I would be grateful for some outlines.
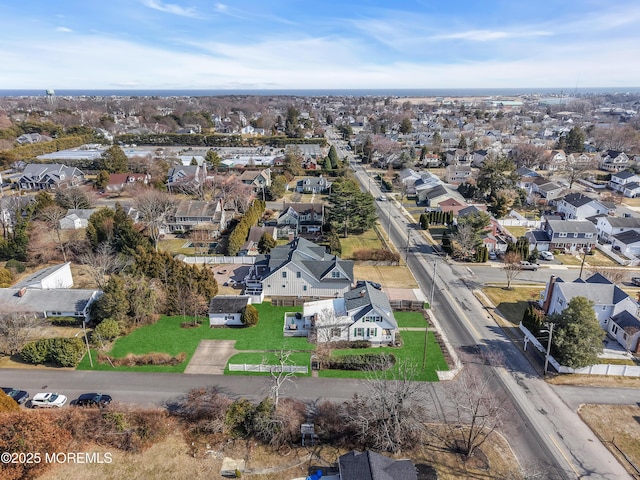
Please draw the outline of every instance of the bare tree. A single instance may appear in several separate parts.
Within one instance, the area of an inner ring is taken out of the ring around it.
[[[291,350],[281,350],[275,354],[278,363],[270,368],[270,393],[273,400],[274,406],[277,409],[283,386],[288,382],[293,383],[293,379],[295,376],[295,372],[291,371],[292,362],[291,357],[293,353]],[[262,363],[267,363],[264,359]]]
[[[103,290],[107,282],[109,275],[119,272],[129,264],[130,260],[126,256],[117,253],[114,247],[108,242],[103,242],[93,251],[90,250],[84,254],[80,256],[80,261],[88,267],[90,273],[93,278],[98,289]]]
[[[135,197],[135,205],[142,218],[142,222],[146,227],[147,232],[154,245],[155,250],[158,251],[158,242],[160,235],[160,229],[167,218],[174,210],[177,202],[168,193],[159,191],[154,189],[144,188],[137,191]]]
[[[477,246],[478,240],[478,236],[470,223],[466,223],[458,226],[456,233],[452,235],[452,237],[460,247],[460,251],[466,259],[473,254]]]
[[[318,345],[329,342],[341,337],[342,331],[349,326],[349,322],[345,322],[346,318],[337,316],[334,309],[330,308],[324,308],[314,317],[313,322],[314,336]]]
[[[640,144],[640,133],[632,127],[627,125],[628,126],[613,126],[609,128],[601,129],[597,129],[595,135],[594,134],[596,147],[600,150],[605,150],[628,151],[633,149]]]
[[[567,178],[570,189],[576,181],[585,177],[589,171],[597,167],[594,159],[589,162],[583,162],[579,160],[579,156],[575,155],[569,155],[564,165],[563,171]]]
[[[58,245],[63,257],[65,263],[67,260],[64,242],[62,241],[60,220],[66,216],[66,210],[58,205],[49,205],[41,210],[38,215],[41,220],[45,223],[52,235],[54,235],[57,241]]]
[[[511,289],[511,283],[519,276],[522,271],[521,265],[520,263],[522,259],[520,255],[516,252],[511,251],[505,254],[504,260],[504,264],[502,268],[505,273],[507,284],[506,289]]]
[[[492,383],[495,376],[495,370],[486,367],[468,364],[458,378],[448,386],[448,406],[443,406],[448,421],[445,425],[446,437],[451,449],[468,457],[472,456],[501,424],[501,417],[504,411],[504,399],[495,393],[495,387]],[[479,371],[484,368],[485,372]]]
[[[70,209],[87,209],[91,208],[95,200],[95,198],[93,194],[86,191],[78,186],[65,189],[59,189],[56,191],[55,198],[56,203],[63,208]]]
[[[623,268],[611,268],[592,266],[588,270],[589,274],[593,275],[597,273],[603,276],[615,284],[622,283],[626,277],[627,271]]]
[[[398,364],[396,374],[389,380],[383,371],[371,371],[368,376],[363,395],[356,395],[345,404],[345,415],[348,426],[354,430],[356,435],[362,443],[376,449],[396,453],[407,447],[412,446],[420,441],[424,428],[423,422],[426,416],[425,406],[427,402],[426,388],[420,382],[416,382],[418,366],[405,362]]]
[[[43,326],[44,320],[32,314],[22,311],[5,308],[0,314],[0,351],[8,355],[13,355],[18,353],[37,330]]]
[[[544,147],[531,144],[520,144],[514,149],[513,153],[515,157],[515,161],[516,165],[530,168],[539,166],[545,152],[545,148]]]

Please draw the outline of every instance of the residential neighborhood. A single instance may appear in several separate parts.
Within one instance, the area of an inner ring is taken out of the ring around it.
[[[273,439],[281,450],[309,442],[340,446],[340,452],[308,474],[330,478],[427,478],[423,472],[439,468],[411,448],[432,442],[453,455],[496,455],[501,449],[490,435],[457,437],[459,424],[473,433],[475,415],[460,413],[464,393],[491,420],[480,429],[505,433],[529,420],[511,413],[508,428],[498,421],[497,407],[521,401],[502,388],[483,404],[498,358],[523,358],[530,381],[540,381],[549,398],[526,399],[536,406],[556,398],[565,402],[566,446],[576,441],[566,430],[588,428],[555,385],[571,375],[597,378],[606,390],[617,381],[632,385],[640,376],[640,322],[638,315],[640,252],[640,156],[636,98],[526,95],[511,97],[350,97],[334,96],[219,99],[208,104],[201,96],[174,105],[154,98],[69,98],[69,110],[85,116],[109,106],[78,136],[46,151],[51,125],[62,114],[44,97],[39,109],[25,110],[25,98],[0,97],[0,117],[15,126],[17,134],[3,154],[0,261],[0,368],[67,371],[81,375],[175,375],[191,385],[198,378],[220,378],[234,387],[264,383],[248,406],[198,384],[177,401],[183,416],[198,402],[220,401],[227,419],[215,434]],[[122,402],[136,404],[143,393],[106,384],[88,396],[107,409]],[[326,381],[326,404],[312,412],[299,398]],[[263,407],[277,424],[286,411],[291,423],[285,430],[259,430],[268,424],[252,423]],[[408,381],[413,385],[433,384],[441,412],[419,390],[390,391]],[[250,470],[235,451],[218,470],[227,474]],[[8,392],[33,389],[28,372]],[[386,414],[395,408],[404,412],[396,422]],[[534,335],[539,349],[527,349],[528,335]],[[48,407],[68,409],[66,398]],[[228,420],[246,407],[246,419]],[[26,399],[21,406],[41,406]],[[197,441],[214,441],[206,433]],[[411,450],[411,460],[398,455]]]

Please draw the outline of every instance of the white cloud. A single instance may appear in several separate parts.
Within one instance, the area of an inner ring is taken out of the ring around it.
[[[470,30],[468,31],[439,35],[435,35],[429,38],[436,40],[440,40],[457,39],[482,42],[494,40],[499,40],[509,38],[522,38],[531,37],[550,36],[554,34],[544,31],[517,31],[513,32],[485,30]]]
[[[194,8],[185,8],[179,5],[175,4],[163,3],[158,0],[141,0],[142,4],[149,8],[151,8],[163,12],[181,16],[190,17],[195,17],[197,16],[196,12]]]
[[[216,3],[215,5],[215,9],[220,12],[224,12],[227,11],[228,7],[227,5],[220,3]]]
[[[73,31],[69,28],[65,27],[58,27],[57,26],[56,31],[60,32],[69,33]]]

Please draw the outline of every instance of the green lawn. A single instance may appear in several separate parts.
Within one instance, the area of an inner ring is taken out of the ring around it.
[[[128,335],[116,340],[109,355],[116,358],[124,357],[127,353],[142,354],[153,352],[164,352],[175,355],[184,351],[187,355],[186,361],[177,366],[155,366],[117,367],[116,370],[131,371],[183,372],[200,340],[207,339],[236,340],[235,348],[239,350],[312,350],[316,347],[303,337],[283,337],[282,332],[285,312],[301,311],[301,307],[273,307],[269,304],[258,304],[259,322],[255,327],[245,328],[209,328],[207,320],[198,328],[181,328],[182,317],[162,317],[157,323],[139,328]],[[114,370],[108,363],[101,365],[94,361],[94,370]],[[88,358],[85,357],[77,369],[90,369]],[[94,353],[94,360],[98,357]]]
[[[545,287],[529,286],[527,287],[515,287],[510,290],[506,290],[500,287],[486,287],[482,290],[504,317],[511,322],[517,325],[521,321],[525,311],[527,309],[529,300],[538,300],[541,292]]]
[[[407,312],[394,312],[394,315],[397,321],[400,328],[405,327],[426,327],[426,321],[422,313],[418,312],[409,311]]]
[[[182,317],[161,317],[157,323],[139,328],[128,335],[117,339],[108,355],[115,358],[121,358],[130,353],[143,354],[154,352],[164,352],[174,356],[184,351],[187,359],[179,365],[171,366],[162,366],[112,367],[109,363],[101,364],[97,363],[97,352],[92,350],[94,368],[90,367],[88,357],[84,357],[77,370],[93,370],[183,373],[200,341],[204,339],[236,340],[235,348],[239,350],[258,350],[262,352],[247,352],[235,355],[230,361],[234,363],[261,363],[264,357],[270,365],[276,363],[274,351],[283,350],[293,350],[292,363],[299,365],[310,365],[310,354],[316,348],[303,337],[283,337],[282,331],[284,312],[302,311],[300,307],[274,307],[267,303],[255,305],[259,313],[259,322],[255,327],[245,328],[209,328],[207,320],[198,328],[181,328]],[[387,347],[352,350],[338,350],[334,354],[354,354],[369,351],[379,352],[384,351],[393,352],[398,360],[406,359],[421,365],[423,356],[424,333],[404,331],[401,335],[404,341],[403,348]],[[438,381],[434,370],[447,368],[442,354],[431,331],[428,338],[427,359],[427,369],[417,380]],[[416,312],[395,312],[400,327],[425,327],[425,322],[421,313]],[[319,377],[365,378],[364,372],[340,371],[320,371]],[[232,374],[249,375],[249,373],[234,372]],[[395,369],[387,373],[392,376]]]
[[[392,378],[398,371],[398,363],[404,361],[408,361],[415,364],[420,368],[422,365],[422,360],[424,352],[424,341],[425,337],[424,332],[411,332],[405,331],[400,333],[404,343],[402,348],[392,347],[377,347],[366,349],[334,350],[333,355],[352,355],[362,353],[392,353],[396,356],[397,363],[395,367],[383,373],[385,378]],[[435,370],[449,370],[446,362],[432,332],[429,332],[427,342],[426,369],[419,372],[415,380],[426,381],[439,381]],[[320,370],[318,376],[328,378],[359,378],[363,379],[368,377],[371,373],[360,371],[328,370]]]

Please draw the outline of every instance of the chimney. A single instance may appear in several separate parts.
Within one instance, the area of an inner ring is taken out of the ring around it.
[[[554,290],[554,286],[556,282],[556,278],[555,275],[551,275],[546,291],[546,297],[542,306],[542,309],[547,316],[549,308],[550,307],[551,299]]]
[[[18,292],[18,297],[23,297],[27,290],[27,287],[22,287]]]
[[[360,293],[360,297],[364,297],[366,293],[366,291],[367,290],[363,289],[358,293]]]

